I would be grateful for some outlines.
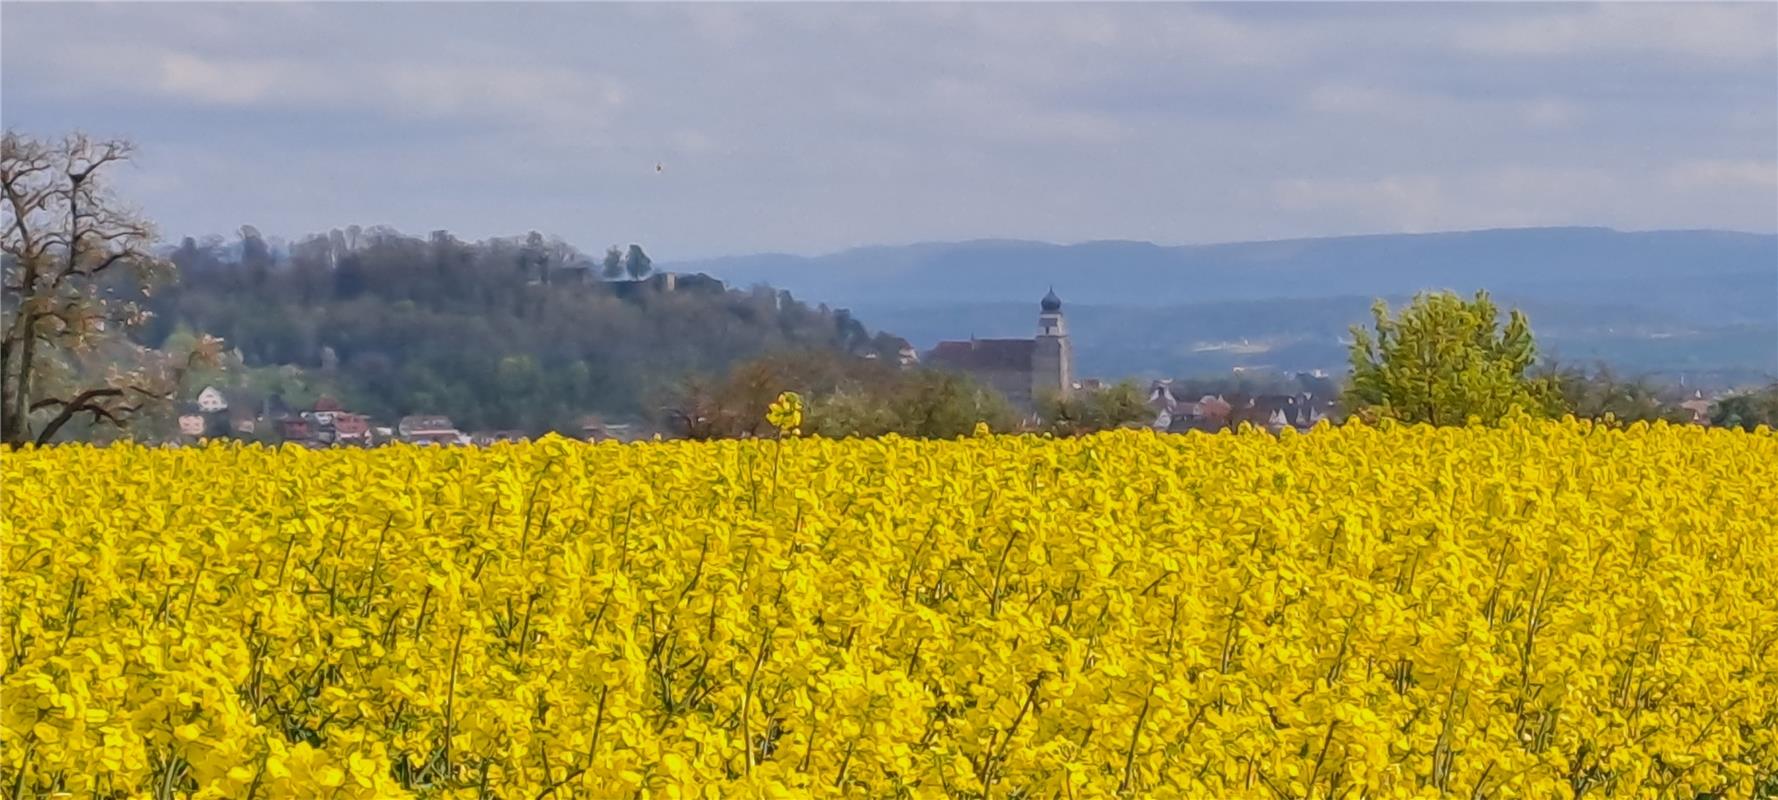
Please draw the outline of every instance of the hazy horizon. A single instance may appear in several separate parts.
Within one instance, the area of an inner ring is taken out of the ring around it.
[[[606,244],[640,242],[661,262],[758,253],[822,254],[863,246],[990,239],[1054,242],[1145,241],[1174,245],[1519,227],[1778,231],[1778,4],[718,5],[464,4],[7,4],[3,7],[5,125],[41,136],[77,129],[135,139],[141,155],[115,178],[119,194],[158,221],[165,237],[227,232],[244,223],[289,236],[360,223],[481,238],[539,229],[595,252]]]

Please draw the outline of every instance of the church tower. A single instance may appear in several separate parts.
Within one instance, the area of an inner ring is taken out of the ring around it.
[[[1072,351],[1061,309],[1061,300],[1052,289],[1041,299],[1038,329],[1032,360],[1032,397],[1053,396],[1067,396],[1073,389]]]

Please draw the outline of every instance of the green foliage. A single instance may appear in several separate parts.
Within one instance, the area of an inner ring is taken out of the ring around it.
[[[1156,414],[1146,404],[1144,392],[1133,382],[1125,381],[1112,386],[1094,390],[1079,390],[1065,396],[1050,396],[1038,398],[1039,414],[1046,431],[1059,435],[1080,435],[1122,427],[1148,424]]]
[[[636,418],[653,412],[646,398],[692,374],[718,374],[745,360],[783,349],[850,350],[861,355],[886,346],[882,337],[858,337],[849,318],[808,306],[767,288],[736,292],[702,276],[681,276],[674,292],[648,281],[599,281],[599,265],[558,240],[532,236],[465,243],[440,230],[421,240],[382,227],[301,239],[264,275],[244,267],[217,239],[183,242],[172,256],[183,267],[184,282],[152,298],[157,315],[143,339],[154,345],[182,326],[220,336],[253,368],[293,366],[309,376],[326,376],[327,389],[351,409],[388,423],[405,414],[444,413],[463,429],[574,430],[582,414]],[[311,391],[284,395],[293,406],[314,401]],[[632,248],[630,265],[647,267],[647,256]]]
[[[1645,378],[1627,378],[1619,375],[1605,364],[1600,364],[1590,371],[1579,368],[1560,368],[1552,365],[1541,371],[1539,376],[1548,382],[1556,394],[1561,410],[1578,418],[1623,423],[1665,421],[1676,423],[1690,422],[1691,413],[1677,404],[1679,398],[1667,396],[1663,389]]]
[[[1547,415],[1561,406],[1549,381],[1529,376],[1538,354],[1527,318],[1516,309],[1509,312],[1507,324],[1501,327],[1498,310],[1486,292],[1477,292],[1471,301],[1449,292],[1420,294],[1394,317],[1385,301],[1373,305],[1374,331],[1354,325],[1350,358],[1352,374],[1344,398],[1349,411],[1363,415],[1439,425],[1459,425],[1474,417],[1485,423],[1497,422],[1515,409],[1534,415]]]
[[[1752,430],[1761,425],[1778,429],[1778,381],[1759,390],[1733,394],[1719,400],[1712,407],[1710,417],[1712,425]]]
[[[980,421],[996,431],[1012,430],[1018,418],[1003,396],[963,376],[948,372],[919,368],[903,369],[881,358],[863,358],[832,350],[803,350],[775,353],[739,364],[719,381],[687,380],[664,398],[659,422],[674,432],[698,439],[768,435],[770,426],[764,422],[767,408],[782,391],[795,391],[807,401],[802,431],[829,437],[898,435],[926,438],[948,438],[969,434]]]
[[[889,433],[925,438],[952,438],[972,433],[977,423],[985,423],[991,431],[1009,431],[1017,424],[1017,415],[1003,396],[967,377],[953,372],[927,369],[913,369],[879,398],[880,417],[868,417],[849,427],[843,420],[822,428],[830,435],[878,436]],[[877,418],[886,418],[887,424],[872,424]]]
[[[647,256],[639,245],[631,244],[624,259],[624,268],[629,277],[633,280],[640,280],[649,276],[652,270],[652,260]]]
[[[602,276],[608,280],[614,280],[623,276],[624,257],[621,249],[612,245],[605,254],[602,265]]]

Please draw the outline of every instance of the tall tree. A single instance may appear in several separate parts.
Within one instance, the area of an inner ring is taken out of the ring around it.
[[[1664,397],[1662,388],[1645,377],[1622,377],[1601,361],[1591,371],[1578,367],[1561,367],[1552,363],[1539,369],[1539,377],[1546,380],[1559,398],[1561,410],[1578,418],[1621,423],[1646,422],[1661,420],[1678,423],[1691,420],[1691,413],[1679,406],[1677,397]]]
[[[265,281],[273,261],[270,248],[259,230],[253,225],[242,225],[239,230],[241,245],[241,259],[240,264],[254,285],[260,285]]]
[[[4,193],[3,274],[0,332],[0,440],[9,445],[49,441],[80,414],[121,427],[148,402],[170,398],[183,365],[167,363],[122,340],[124,331],[146,322],[148,314],[139,301],[154,286],[171,276],[172,265],[149,251],[155,236],[151,225],[116,202],[104,188],[103,171],[130,158],[133,146],[122,140],[97,140],[77,133],[59,141],[44,141],[8,131],[0,145],[0,189]],[[137,360],[126,369],[107,369],[101,378],[90,361],[134,354]]]
[[[1759,426],[1778,427],[1778,381],[1758,390],[1735,393],[1721,399],[1712,406],[1710,414],[1712,425],[1750,430]]]
[[[602,273],[604,278],[608,280],[615,280],[623,276],[623,269],[624,255],[622,250],[616,246],[610,246],[607,251],[602,261]]]
[[[1118,428],[1145,425],[1154,419],[1155,413],[1147,404],[1143,391],[1132,381],[1124,381],[1115,385],[1098,389],[1083,389],[1066,396],[1052,395],[1038,399],[1039,415],[1043,421],[1045,430],[1058,435],[1079,435]]]
[[[547,260],[545,253],[545,239],[540,232],[533,230],[528,233],[518,255],[517,264],[520,273],[528,278],[535,277],[545,284],[550,283],[550,278]]]
[[[998,393],[960,374],[920,368],[900,369],[879,358],[865,358],[835,349],[799,349],[782,351],[739,363],[719,382],[697,377],[684,381],[662,401],[660,421],[674,432],[696,439],[767,435],[771,429],[765,418],[768,407],[783,391],[793,391],[809,400],[803,430],[829,437],[898,435],[926,438],[948,438],[969,434],[979,422],[1001,431],[1012,429],[1018,422],[1016,413]]]
[[[639,245],[631,244],[624,259],[625,270],[631,279],[638,280],[645,278],[650,274],[652,262]]]
[[[1478,292],[1468,301],[1451,292],[1421,293],[1397,315],[1391,315],[1388,305],[1380,299],[1373,307],[1374,331],[1358,326],[1352,327],[1351,376],[1346,393],[1347,407],[1356,413],[1438,425],[1464,424],[1472,415],[1491,424],[1516,409],[1535,415],[1547,414],[1559,405],[1548,382],[1528,375],[1538,355],[1527,317],[1514,308],[1502,328],[1498,310],[1486,292]]]

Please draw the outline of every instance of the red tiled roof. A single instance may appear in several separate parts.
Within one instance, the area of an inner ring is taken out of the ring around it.
[[[1017,370],[1029,370],[1032,366],[1032,359],[1035,349],[1035,339],[973,339],[966,341],[941,341],[927,356],[925,360],[938,365],[967,370],[1012,369]]]

